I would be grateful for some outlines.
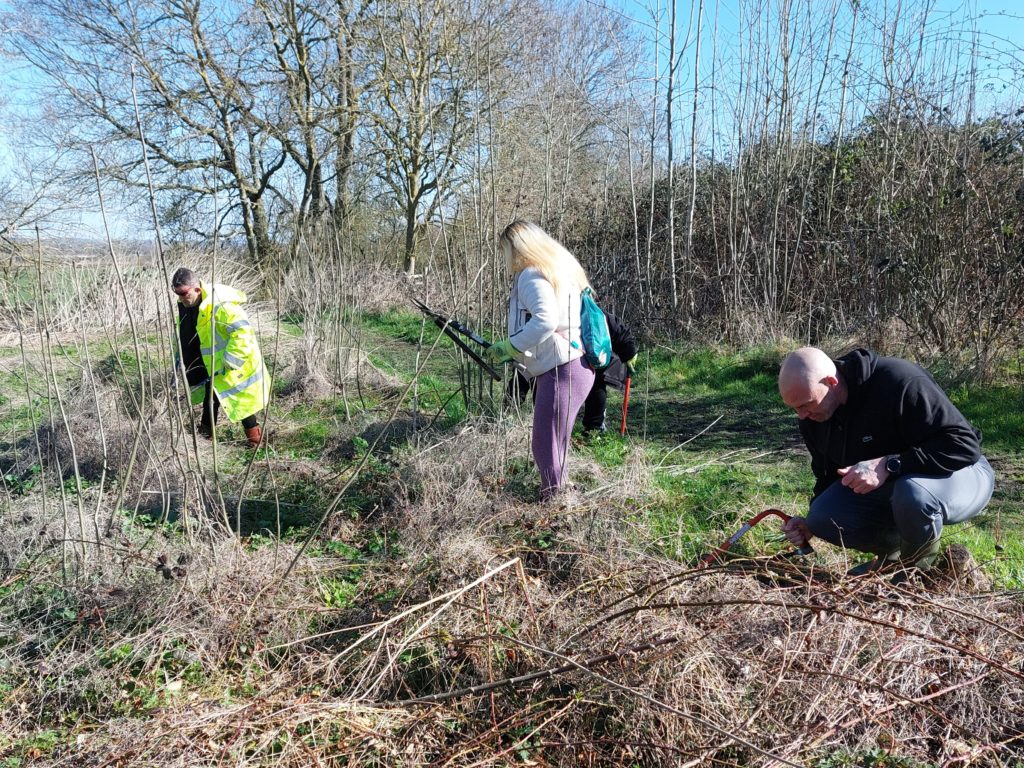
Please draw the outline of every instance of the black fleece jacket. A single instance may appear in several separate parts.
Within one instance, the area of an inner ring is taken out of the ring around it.
[[[800,431],[811,454],[812,468],[816,479],[814,498],[839,478],[837,470],[860,461],[898,454],[902,463],[902,474],[945,475],[974,463],[980,459],[981,434],[969,423],[924,369],[905,360],[880,356],[866,349],[858,349],[834,361],[840,376],[847,385],[848,401],[838,408],[829,420],[822,422],[805,419],[800,421]]]
[[[201,347],[197,331],[197,324],[199,312],[199,303],[189,308],[178,301],[179,321],[179,334],[183,356],[182,360],[186,373],[186,378],[190,387],[194,387],[206,381],[209,377],[202,358]]]
[[[624,362],[628,362],[637,354],[638,346],[632,331],[624,323],[611,313],[606,311],[605,314],[608,325],[611,344],[613,353]]]

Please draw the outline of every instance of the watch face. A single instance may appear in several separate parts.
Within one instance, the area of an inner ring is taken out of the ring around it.
[[[885,466],[888,472],[893,473],[899,473],[901,469],[901,460],[897,457],[891,457],[887,459]]]

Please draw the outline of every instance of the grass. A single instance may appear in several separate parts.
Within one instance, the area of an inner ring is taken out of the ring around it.
[[[769,507],[779,507],[793,515],[810,472],[794,462],[777,465],[746,463],[701,465],[709,458],[704,454],[695,454],[695,469],[679,473],[660,471],[655,474],[655,484],[662,493],[661,500],[646,508],[643,514],[645,526],[654,537],[651,543],[661,554],[683,562],[692,562],[697,555],[710,551],[756,512]],[[756,541],[777,532],[777,522],[769,521],[748,538]]]
[[[467,412],[464,399],[460,395],[457,389],[453,388],[451,382],[435,375],[422,375],[419,380],[419,386],[417,394],[419,409],[423,411],[430,416],[439,417],[438,422],[440,427],[449,427],[465,419]]]
[[[5,747],[4,742],[7,738],[0,738],[0,747],[5,753],[13,751],[14,756],[4,757],[0,763],[0,768],[18,768],[34,764],[38,761],[47,757],[67,738],[67,733],[61,730],[51,729],[43,729],[21,739],[15,740]]]
[[[828,754],[813,764],[813,768],[937,768],[935,763],[917,761],[912,759],[900,757],[878,747],[858,752],[854,751],[840,750]]]
[[[287,429],[280,429],[274,444],[275,450],[291,457],[304,457],[320,459],[344,417],[344,406],[339,402],[323,401],[315,403],[299,403],[284,411],[273,412],[272,417],[276,422],[287,425]]]
[[[425,354],[441,336],[428,362],[419,361],[424,365],[423,373],[450,390],[457,388],[459,367],[464,364],[476,376],[477,368],[433,322],[425,320],[422,315],[401,309],[380,313],[363,313],[360,318],[360,328],[372,362],[384,369],[408,379],[416,362],[417,345],[422,344],[420,351]],[[476,344],[467,340],[468,345],[475,348]]]
[[[360,319],[363,328],[390,339],[399,339],[409,344],[416,345],[419,341],[422,333],[425,339],[431,342],[436,330],[432,323],[426,322],[421,314],[402,309],[394,309],[389,311],[377,313],[371,312],[363,313]]]
[[[839,680],[802,676],[807,658],[841,659],[847,643],[861,666],[844,672],[867,681],[857,695],[883,697],[908,680],[887,702],[926,696],[930,663],[948,672],[968,657],[936,644],[904,667],[895,667],[915,636],[894,638],[865,621],[850,629],[834,615],[709,605],[600,626],[601,615],[646,604],[628,596],[646,584],[665,584],[654,601],[763,596],[752,580],[704,573],[668,584],[762,508],[777,507],[795,515],[804,511],[813,479],[794,416],[780,403],[774,383],[781,352],[771,347],[735,351],[707,348],[645,353],[632,389],[628,435],[616,433],[623,395],[609,392],[608,433],[574,439],[580,504],[537,505],[538,480],[521,423],[469,416],[459,390],[459,357],[444,338],[413,389],[418,410],[436,429],[430,440],[406,442],[411,432],[398,431],[366,456],[396,398],[394,385],[367,392],[348,422],[341,402],[281,399],[270,408],[271,448],[259,453],[246,488],[237,490],[252,455],[236,439],[219,447],[222,492],[255,498],[243,508],[242,542],[205,528],[193,544],[179,523],[120,513],[102,559],[68,578],[47,536],[63,536],[60,519],[41,536],[41,521],[22,514],[48,479],[38,469],[4,478],[12,530],[4,541],[0,620],[18,626],[18,640],[0,641],[0,695],[12,696],[0,764],[20,765],[74,753],[77,718],[93,717],[86,743],[107,761],[105,720],[119,718],[120,727],[189,735],[180,742],[205,751],[183,762],[307,765],[321,748],[364,757],[379,749],[378,764],[441,762],[456,749],[482,764],[505,748],[507,760],[570,765],[576,756],[558,750],[563,735],[595,750],[594,764],[612,764],[608,743],[709,743],[718,736],[653,711],[579,673],[528,691],[501,690],[478,711],[474,698],[422,714],[389,705],[392,700],[522,674],[559,662],[522,643],[581,656],[677,631],[688,641],[652,661],[630,657],[600,670],[659,697],[688,696],[686,705],[742,723],[764,690],[783,701],[776,728],[790,728],[810,705],[797,684],[823,686]],[[946,540],[967,545],[1000,589],[1024,588],[1024,546],[1021,542],[1024,463],[1017,445],[1024,403],[1018,390],[1004,384],[953,389],[952,398],[984,432],[986,449],[999,464],[1000,480],[990,511],[974,523],[948,528]],[[371,358],[409,382],[423,320],[411,312],[364,314],[358,332]],[[831,737],[842,748],[801,753],[798,762],[822,768],[928,766],[903,751],[871,748],[870,722]],[[354,467],[366,459],[362,472],[287,579],[277,579]],[[738,553],[766,554],[785,550],[775,519],[767,519],[736,546]],[[445,603],[416,606],[517,558],[521,564]],[[134,353],[114,355],[91,357],[115,381],[135,376]],[[813,585],[807,595],[873,616],[878,606]],[[158,556],[190,555],[187,578],[163,579],[153,568]],[[0,409],[12,436],[26,430],[26,415],[13,395]],[[927,634],[933,622],[969,619],[952,611],[921,614],[913,625]],[[822,695],[838,723],[856,711],[837,694]],[[983,651],[998,659],[1018,658],[994,633]],[[748,752],[721,752],[737,765],[759,764]],[[353,653],[345,650],[364,634],[395,619]],[[928,703],[956,721],[960,711],[939,698]],[[967,636],[939,623],[933,632],[947,639]],[[202,453],[197,476],[209,482],[209,455]],[[154,753],[138,760],[171,765],[173,757]],[[649,751],[620,764],[655,764]],[[885,604],[885,620],[904,621],[894,605]],[[904,709],[893,709],[887,727],[899,727]],[[61,356],[62,365],[82,364],[82,357]],[[161,481],[178,477],[163,465]],[[361,709],[346,710],[357,692]],[[206,712],[200,732],[193,714]],[[693,593],[672,594],[686,582]]]
[[[646,360],[633,383],[629,416],[633,433],[659,444],[676,445],[685,440],[695,439],[691,448],[721,451],[744,449],[770,450],[798,445],[799,437],[796,421],[777,397],[776,378],[781,352],[770,349],[755,348],[738,352],[727,352],[710,349],[684,351],[674,354],[661,348]]]
[[[632,440],[609,428],[606,432],[595,432],[578,434],[574,444],[578,450],[583,452],[605,468],[612,469],[623,466],[631,452]],[[609,414],[613,409],[609,407]]]
[[[982,430],[984,450],[988,454],[1019,454],[1022,448],[1020,437],[1024,432],[1024,391],[1018,386],[997,385],[993,386],[960,386],[949,393],[951,399],[968,419]]]

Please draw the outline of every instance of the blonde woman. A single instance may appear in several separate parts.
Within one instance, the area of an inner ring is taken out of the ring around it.
[[[572,426],[594,382],[595,372],[585,361],[580,333],[580,295],[590,285],[583,268],[572,254],[536,224],[517,220],[506,227],[500,240],[513,281],[510,297],[507,326],[509,337],[496,343],[486,351],[495,364],[515,360],[536,386],[532,444],[533,456],[541,477],[541,499],[549,499],[564,482],[567,453]]]

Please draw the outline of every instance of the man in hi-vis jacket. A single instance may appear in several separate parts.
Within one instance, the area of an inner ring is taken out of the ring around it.
[[[177,297],[179,313],[177,324],[182,356],[180,360],[190,389],[190,398],[193,405],[204,404],[199,433],[206,437],[212,437],[220,406],[232,422],[241,422],[248,442],[254,448],[260,445],[263,433],[256,416],[268,403],[271,382],[269,374],[264,364],[255,332],[242,305],[246,302],[246,294],[222,284],[205,284],[192,269],[181,267],[172,275],[171,286]]]

